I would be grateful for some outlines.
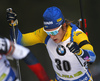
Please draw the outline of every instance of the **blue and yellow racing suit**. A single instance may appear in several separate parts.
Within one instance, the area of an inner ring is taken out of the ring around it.
[[[60,43],[55,43],[43,30],[43,28],[37,29],[36,31],[24,34],[21,33],[19,29],[16,29],[17,33],[17,43],[22,45],[25,46],[29,46],[34,45],[39,43],[43,43],[45,44],[48,51],[48,53],[51,59],[52,63],[56,76],[56,80],[54,81],[90,81],[88,76],[79,62],[79,61],[80,60],[83,65],[87,70],[87,71],[91,77],[91,73],[89,72],[87,64],[89,63],[93,63],[95,61],[96,57],[95,52],[94,54],[93,46],[91,45],[89,40],[86,34],[81,30],[73,24],[72,24],[68,26],[67,31],[64,37]],[[80,53],[80,55],[78,55],[79,60],[77,59],[75,55],[69,51],[69,50],[66,46],[67,44],[71,42],[71,41],[76,42],[78,44],[81,49],[85,50],[85,52],[84,53]]]

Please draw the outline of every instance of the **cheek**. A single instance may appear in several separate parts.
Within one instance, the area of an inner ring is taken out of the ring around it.
[[[63,32],[63,30],[60,30],[58,34],[60,40],[61,39],[62,39],[64,35]]]

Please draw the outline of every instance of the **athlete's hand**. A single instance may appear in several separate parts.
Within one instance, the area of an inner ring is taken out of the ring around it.
[[[70,42],[72,43],[68,43],[66,46],[66,48],[67,46],[70,51],[71,52],[75,54],[80,55],[82,52],[77,43],[75,42]]]
[[[17,16],[17,14],[15,12],[15,10],[14,12],[12,8],[7,8],[7,14],[6,18],[7,16],[7,21],[8,21],[10,26],[12,26],[12,20],[15,27],[18,23]]]
[[[6,54],[7,52],[7,45],[6,41],[2,38],[0,38],[0,54]]]
[[[11,42],[6,38],[1,38],[0,36],[0,54],[2,55],[3,54],[7,55],[11,55],[13,52],[15,48],[13,42]]]

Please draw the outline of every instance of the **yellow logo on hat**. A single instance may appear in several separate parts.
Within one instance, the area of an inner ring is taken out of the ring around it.
[[[49,26],[44,26],[46,28]]]
[[[57,22],[61,21],[62,19],[63,18],[59,18],[58,20],[57,18]]]

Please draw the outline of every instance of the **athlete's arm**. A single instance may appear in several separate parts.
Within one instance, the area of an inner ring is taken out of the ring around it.
[[[11,9],[13,8],[8,8],[7,11],[7,21],[9,22],[10,28],[10,34],[12,41],[14,36],[13,35],[13,30],[11,22],[13,19],[14,22],[15,32],[17,44],[24,45],[24,46],[28,46],[33,45],[39,43],[44,43],[44,41],[47,35],[43,30],[43,28],[41,28],[33,32],[28,33],[24,34],[22,34],[18,27],[18,23],[17,14]],[[11,12],[11,10],[12,10],[12,11]]]
[[[29,49],[17,44],[15,44],[7,39],[8,38],[0,38],[0,54],[11,55],[14,57],[12,58],[19,59],[23,59],[24,61],[28,66],[36,75],[38,77],[39,81],[49,81],[50,80],[44,69],[41,64],[40,64],[36,58],[33,54],[32,51],[31,53]]]
[[[74,31],[73,41],[77,43],[82,50],[79,52],[82,52],[78,54],[82,57],[82,58],[88,62],[92,62],[91,63],[95,61],[96,57],[95,53],[94,52],[93,47],[89,41],[88,37],[87,36],[84,32],[80,31],[76,31],[75,33]]]
[[[45,37],[46,39],[47,35],[43,30],[43,28],[39,28],[41,29],[37,29],[36,31],[24,34],[22,34],[21,44],[25,46],[29,46],[40,43],[44,43],[45,41]]]
[[[29,52],[27,56],[24,58],[23,59],[24,61],[28,66],[37,76],[39,80],[40,81],[49,81],[50,80],[43,67],[42,66],[31,52]]]

